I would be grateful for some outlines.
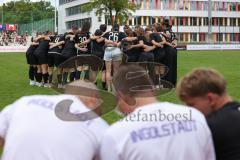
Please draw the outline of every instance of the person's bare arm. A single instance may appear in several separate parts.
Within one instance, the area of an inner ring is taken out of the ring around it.
[[[31,45],[39,45],[39,43],[33,42],[32,41]]]
[[[144,45],[144,50],[145,52],[149,52],[157,48],[155,47],[157,46],[152,46]]]
[[[157,47],[163,48],[163,45],[162,44],[157,42],[154,40],[152,40],[151,43]]]
[[[105,39],[105,44],[108,45],[116,46],[117,48],[118,44],[118,43],[112,41],[107,39]]]
[[[64,41],[61,41],[57,43],[50,44],[50,47],[49,48],[51,49],[56,47],[65,43]]]
[[[78,42],[78,46],[83,46],[88,44],[92,41],[89,39],[83,42],[79,43]]]
[[[98,43],[104,42],[102,41],[105,41],[105,38],[101,37],[96,40]]]

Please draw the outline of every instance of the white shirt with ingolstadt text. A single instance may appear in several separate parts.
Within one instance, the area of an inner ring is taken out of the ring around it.
[[[215,160],[215,155],[211,133],[204,117],[200,112],[193,108],[183,106],[170,103],[154,103],[136,109],[135,111],[127,116],[122,120],[114,124],[109,128],[104,136],[100,149],[100,159],[103,160]]]
[[[24,97],[18,100],[14,103],[6,107],[0,114],[0,135],[5,141],[4,148],[2,156],[2,160],[91,160],[95,158],[98,152],[98,151],[102,137],[108,126],[106,122],[100,118],[96,118],[91,120],[81,121],[70,119],[69,122],[58,117],[64,117],[65,112],[57,114],[62,116],[56,116],[56,105],[63,101],[67,100],[70,104],[69,113],[74,115],[87,112],[89,110],[77,97],[69,95],[60,95],[58,96],[36,96]],[[63,103],[62,104],[62,109],[64,108]]]

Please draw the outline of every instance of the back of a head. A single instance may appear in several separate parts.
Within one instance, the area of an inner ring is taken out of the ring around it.
[[[114,24],[113,29],[113,31],[119,32],[120,26],[118,24]]]
[[[100,29],[102,32],[106,32],[107,28],[107,25],[106,24],[102,24],[100,25]]]
[[[139,27],[136,31],[137,35],[140,36],[144,36],[145,34],[145,30],[141,27]]]
[[[138,65],[134,64],[121,65],[116,75],[114,76],[113,81],[113,85],[115,90],[117,94],[120,93],[127,96],[134,97],[142,96],[144,95],[151,96],[154,94],[153,84],[150,78],[145,69]]]
[[[179,82],[177,86],[177,93],[180,99],[183,100],[187,98],[194,97],[199,97],[204,96],[208,93],[212,93],[216,94],[220,96],[225,94],[226,92],[226,82],[224,78],[220,73],[213,69],[203,68],[198,68],[200,69],[195,69],[191,72],[182,78]]]
[[[94,34],[96,36],[101,36],[103,33],[104,32],[100,29],[97,29]]]
[[[86,23],[83,23],[81,30],[80,34],[81,32],[81,34],[85,34],[89,32],[91,27],[91,24],[88,22],[84,22]]]
[[[125,30],[125,34],[129,37],[133,37],[134,35],[134,31],[133,33],[132,29],[129,28]]]

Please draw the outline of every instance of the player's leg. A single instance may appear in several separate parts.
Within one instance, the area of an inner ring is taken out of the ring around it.
[[[26,53],[26,57],[28,65],[29,65],[28,76],[30,81],[30,85],[33,86],[35,85],[35,81],[34,76],[35,72],[34,74],[35,70],[35,66],[33,64],[33,60],[31,59],[31,55],[29,55],[34,53]]]
[[[53,83],[52,85],[52,81],[54,66],[54,54],[52,53],[48,53],[48,72],[49,76],[48,79],[49,87],[52,87]]]
[[[36,85],[39,87],[43,86],[42,85],[42,74],[41,65],[37,65],[37,70],[35,78],[36,78]]]
[[[62,55],[60,54],[56,54],[54,57],[54,66],[56,67],[57,71],[57,84],[58,88],[63,88],[62,85],[63,73],[63,69],[62,67],[58,67],[64,62],[64,59]]]
[[[105,61],[106,69],[106,82],[108,91],[111,91],[111,79],[112,65],[112,61]]]
[[[43,79],[44,87],[49,87],[48,82],[49,75],[48,72],[48,64],[42,64],[41,67],[42,71],[42,75]]]
[[[106,86],[106,66],[104,62],[104,67],[102,71],[102,75],[101,79],[102,81],[102,85],[103,89],[107,90],[105,89],[107,89]]]

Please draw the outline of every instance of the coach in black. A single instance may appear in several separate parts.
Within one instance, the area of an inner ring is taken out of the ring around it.
[[[216,154],[217,160],[240,160],[240,103],[234,102],[228,94],[226,90],[226,82],[223,77],[217,71],[210,69],[197,69],[188,74],[182,78],[177,87],[177,91],[178,95],[182,101],[184,101],[187,105],[195,107],[206,115],[207,121],[212,133]]]

